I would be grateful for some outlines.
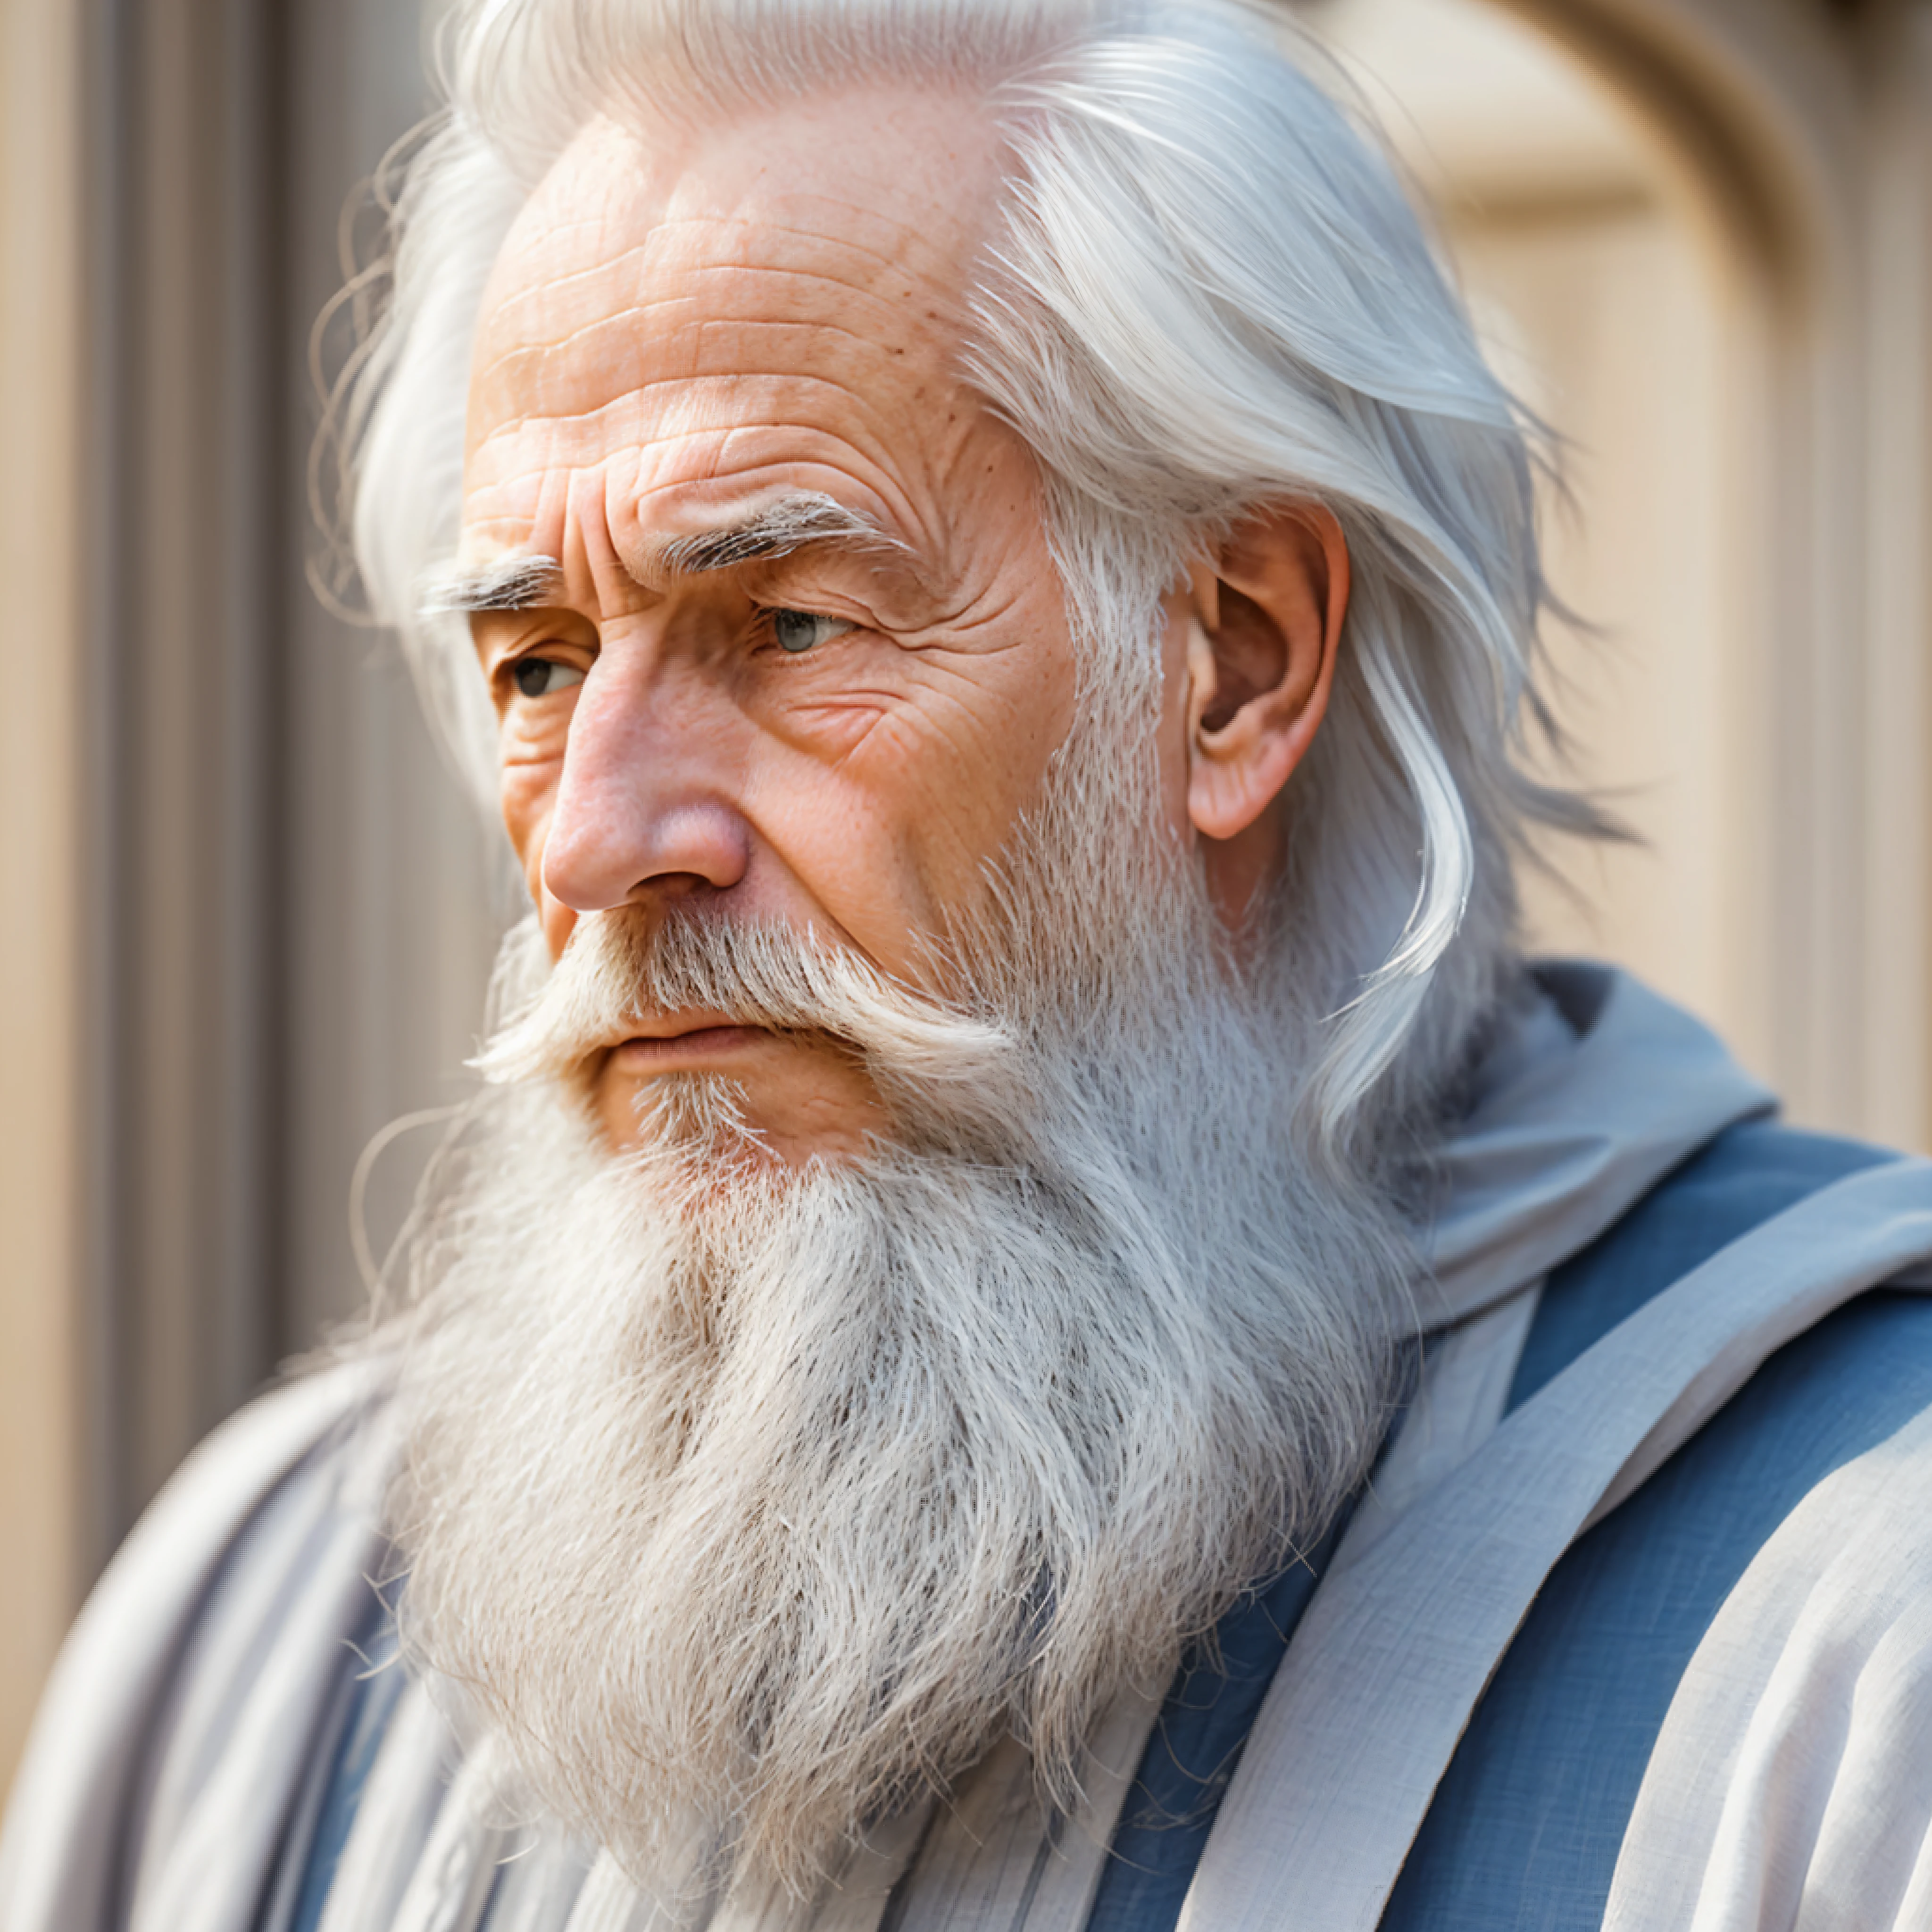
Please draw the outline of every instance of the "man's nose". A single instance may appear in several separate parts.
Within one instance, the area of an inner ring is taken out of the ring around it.
[[[580,914],[666,896],[730,890],[744,878],[750,859],[749,829],[721,781],[717,718],[695,692],[677,689],[644,652],[606,652],[587,676],[573,712],[558,789],[544,843],[542,883],[551,896]]]

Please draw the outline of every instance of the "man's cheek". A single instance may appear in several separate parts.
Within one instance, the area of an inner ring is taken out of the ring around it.
[[[1039,734],[1035,720],[1006,710],[994,696],[974,692],[973,705],[952,700],[896,718],[871,736],[845,769],[846,778],[872,817],[894,827],[902,850],[917,857],[932,887],[942,898],[969,893],[982,866],[1002,848],[1018,815],[1037,799],[1050,755],[1051,742]]]
[[[561,770],[561,759],[545,758],[521,762],[506,761],[501,769],[500,785],[501,814],[505,829],[535,898],[540,884],[544,846],[553,812]]]

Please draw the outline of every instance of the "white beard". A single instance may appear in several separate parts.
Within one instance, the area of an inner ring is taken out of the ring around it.
[[[947,954],[970,1009],[922,998],[794,935],[618,914],[586,920],[548,980],[532,931],[512,935],[505,974],[522,1017],[499,1034],[489,1064],[498,1080],[433,1186],[412,1264],[413,1303],[377,1335],[400,1346],[399,1395],[409,1444],[392,1519],[406,1568],[404,1636],[418,1661],[461,1684],[508,1747],[534,1797],[659,1889],[757,1872],[808,1889],[877,1819],[953,1780],[1008,1728],[1030,1747],[1045,1803],[1076,1799],[1082,1738],[1124,1685],[1157,1692],[1185,1642],[1320,1531],[1363,1473],[1387,1422],[1393,1306],[1406,1247],[1378,1194],[1298,1145],[1294,1104],[1310,1030],[1284,976],[1256,986],[1230,968],[1199,882],[1172,856],[1142,860],[1105,787],[1076,784],[1064,778],[990,913]],[[706,1076],[662,1082],[638,1152],[614,1156],[596,1139],[570,1077],[586,1040],[638,1008],[691,1006],[834,1033],[861,1051],[893,1121],[892,1141],[860,1160],[776,1169],[740,1126],[729,1084]]]

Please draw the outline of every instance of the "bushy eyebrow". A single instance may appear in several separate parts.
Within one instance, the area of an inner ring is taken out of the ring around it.
[[[564,572],[558,560],[539,554],[512,555],[482,566],[448,566],[428,574],[423,582],[418,608],[423,616],[524,611],[554,604],[562,592]]]
[[[700,534],[656,540],[636,561],[641,578],[680,579],[783,558],[808,548],[838,544],[910,563],[910,548],[863,514],[820,493],[799,491],[770,500],[740,518]],[[520,554],[474,568],[452,565],[425,577],[419,607],[423,615],[512,613],[542,608],[556,602],[562,592],[563,571],[557,560],[539,554]]]
[[[909,547],[880,529],[871,518],[819,492],[795,492],[770,500],[738,520],[701,534],[662,540],[650,547],[644,566],[672,578],[690,576],[784,557],[806,548],[831,542],[908,559]]]

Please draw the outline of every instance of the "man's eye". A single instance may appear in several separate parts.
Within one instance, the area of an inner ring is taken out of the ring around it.
[[[532,699],[552,694],[582,682],[585,674],[581,670],[549,659],[532,657],[520,659],[514,667],[513,675],[518,689],[523,696]]]
[[[774,638],[782,650],[792,654],[800,654],[855,628],[852,623],[823,615],[794,610],[777,610],[770,613]]]

